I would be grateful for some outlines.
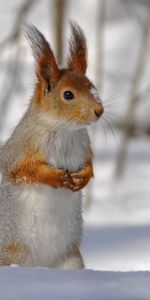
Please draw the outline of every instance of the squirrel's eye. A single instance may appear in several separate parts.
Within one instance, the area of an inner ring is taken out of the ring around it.
[[[68,90],[64,92],[63,95],[64,99],[68,100],[72,100],[74,98],[74,94],[70,91]]]

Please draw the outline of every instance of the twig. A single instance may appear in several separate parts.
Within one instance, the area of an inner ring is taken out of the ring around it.
[[[10,43],[15,43],[19,37],[20,35],[21,30],[21,26],[25,20],[26,16],[30,10],[31,6],[36,2],[38,2],[38,0],[27,0],[25,1],[24,1],[23,5],[20,6],[15,22],[14,28],[13,32],[0,43],[0,50],[2,50]]]
[[[4,81],[4,88],[1,89],[5,91],[6,91],[2,99],[0,111],[0,132],[2,131],[4,122],[4,119],[8,110],[10,97],[11,97],[15,86],[15,83],[17,78],[16,74],[17,75],[19,64],[19,58],[21,55],[20,46],[18,43],[16,50],[15,57],[13,58],[13,62],[12,64],[12,59],[11,57],[11,62],[9,61],[6,73],[6,78]],[[10,84],[10,85],[8,84],[9,82]],[[11,75],[11,80],[10,78]]]
[[[18,71],[19,67],[19,58],[21,50],[20,49],[19,41],[21,30],[21,26],[23,23],[33,4],[38,2],[38,0],[25,0],[21,6],[20,7],[17,15],[15,20],[14,29],[10,35],[0,43],[0,50],[3,50],[6,46],[15,44],[16,46],[16,52],[15,57],[13,63],[11,57],[11,53],[8,61],[6,71],[6,78],[4,81],[4,88],[0,89],[6,91],[4,95],[1,100],[0,115],[0,131],[2,130],[4,118],[6,114],[9,104],[10,96],[11,98],[14,89]]]
[[[95,63],[96,68],[95,71],[96,85],[98,89],[102,92],[103,87],[104,73],[104,26],[105,22],[106,6],[106,0],[102,0],[98,2],[97,18],[96,25],[96,45],[95,50],[96,48]]]

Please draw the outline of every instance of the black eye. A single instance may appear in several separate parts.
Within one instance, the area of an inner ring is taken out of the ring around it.
[[[70,91],[68,90],[64,92],[63,95],[64,99],[68,100],[72,100],[74,98],[74,94]]]

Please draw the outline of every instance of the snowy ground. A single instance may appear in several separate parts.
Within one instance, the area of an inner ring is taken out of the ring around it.
[[[150,273],[146,272],[125,273],[113,272],[101,272],[88,270],[84,271],[66,271],[42,269],[14,268],[6,268],[0,268],[0,299],[3,300],[54,300],[77,300],[92,300],[90,299],[99,300],[150,300]]]

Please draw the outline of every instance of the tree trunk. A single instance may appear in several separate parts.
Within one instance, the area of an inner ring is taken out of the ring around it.
[[[56,53],[56,57],[59,63],[62,63],[63,59],[63,49],[64,31],[64,19],[66,4],[66,0],[54,0],[55,10],[54,15],[55,13],[55,35]]]
[[[114,173],[115,177],[118,177],[122,175],[124,167],[128,144],[131,136],[132,136],[132,130],[135,124],[135,115],[137,106],[140,99],[138,95],[138,90],[140,86],[145,68],[147,56],[148,54],[149,44],[150,22],[150,6],[149,4],[148,11],[145,21],[142,36],[141,47],[139,53],[139,55],[136,68],[133,76],[132,85],[130,96],[130,100],[127,112],[124,123],[124,127],[122,139],[120,147],[117,158],[115,171]]]

